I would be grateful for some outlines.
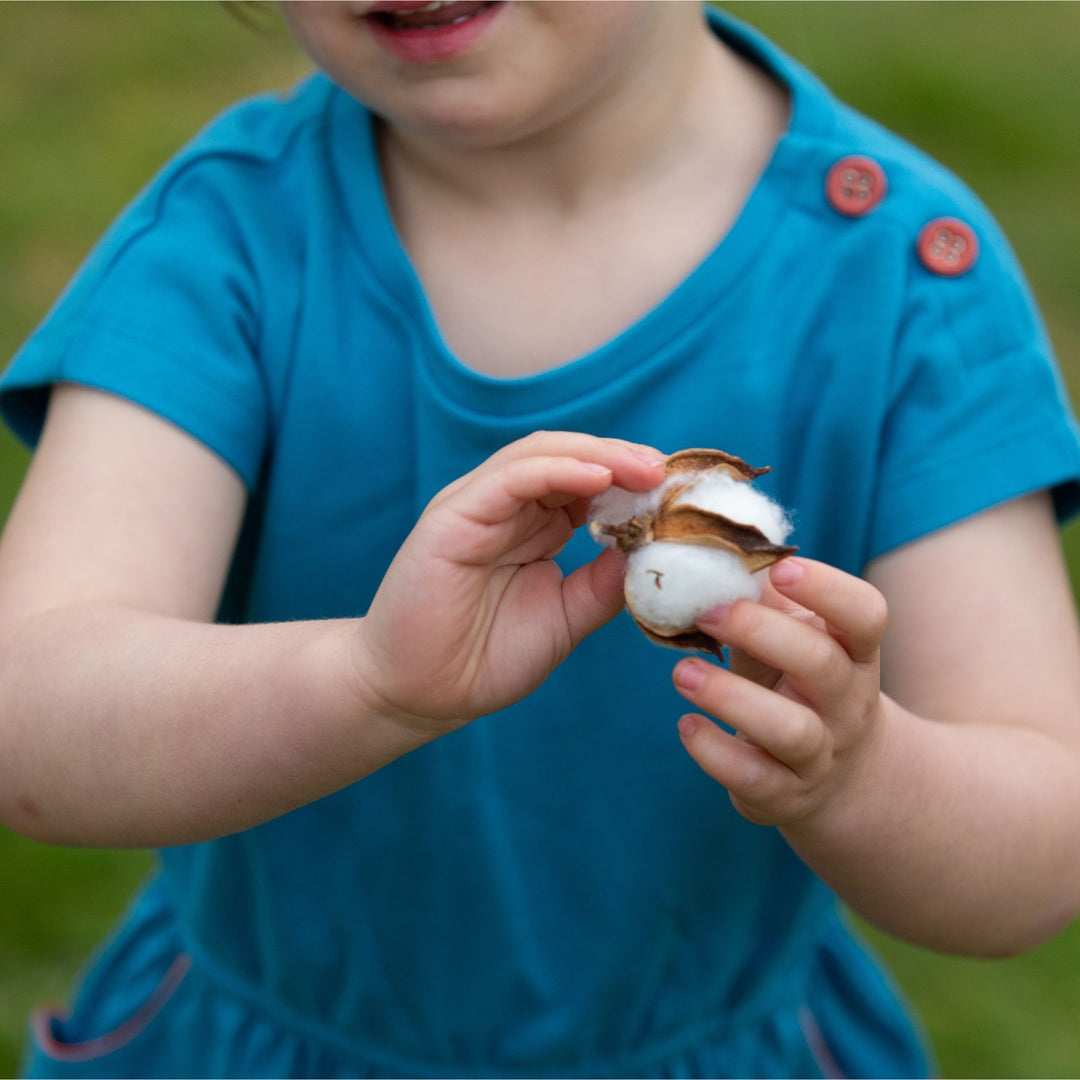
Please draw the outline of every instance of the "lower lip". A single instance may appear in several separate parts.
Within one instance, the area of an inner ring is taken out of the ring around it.
[[[367,17],[371,35],[378,46],[399,60],[411,64],[431,64],[454,59],[469,49],[487,30],[506,4],[500,0],[461,22],[427,28],[395,28],[388,26],[376,17]]]

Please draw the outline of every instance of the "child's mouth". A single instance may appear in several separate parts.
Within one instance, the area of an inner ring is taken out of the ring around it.
[[[367,19],[376,42],[400,60],[412,63],[431,63],[451,59],[466,49],[481,36],[500,8],[505,6],[504,0],[434,0],[425,4],[405,0],[380,0],[367,12]]]
[[[473,18],[481,11],[493,5],[493,0],[435,0],[418,7],[404,7],[374,11],[373,17],[391,30],[429,30],[449,26],[459,25]]]

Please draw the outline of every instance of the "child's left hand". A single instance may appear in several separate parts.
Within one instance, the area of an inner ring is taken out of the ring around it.
[[[866,582],[816,561],[794,557],[773,565],[762,602],[741,601],[701,618],[699,628],[732,648],[731,671],[697,658],[680,661],[673,674],[677,690],[693,704],[720,718],[737,732],[732,736],[700,714],[687,714],[678,727],[688,752],[706,773],[726,787],[738,812],[757,824],[793,826],[840,802],[871,764],[882,741],[883,711],[878,655],[888,612],[883,594]]]

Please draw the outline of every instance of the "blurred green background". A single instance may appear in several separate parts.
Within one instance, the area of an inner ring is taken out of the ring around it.
[[[281,30],[252,31],[214,3],[0,3],[0,357],[8,358],[46,310],[101,231],[154,170],[218,110],[245,94],[291,84],[307,69]],[[1016,246],[1046,317],[1074,403],[1080,397],[1080,3],[748,3],[726,5],[815,69],[842,97],[920,145],[968,180],[997,215]],[[1045,946],[1014,960],[974,961],[940,956],[870,935],[923,1017],[945,1077],[1080,1077],[1080,926]],[[149,854],[51,848],[30,843],[0,828],[0,1076],[15,1076],[28,1011],[36,1001],[63,999],[76,972],[150,866]],[[0,516],[5,516],[28,458],[4,431],[0,436]],[[1080,584],[1080,526],[1064,533],[1074,585]]]

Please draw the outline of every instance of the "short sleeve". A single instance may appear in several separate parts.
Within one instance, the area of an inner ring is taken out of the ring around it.
[[[50,387],[58,381],[75,382],[120,395],[162,416],[207,445],[238,473],[250,490],[255,486],[267,439],[268,405],[258,359],[259,293],[253,255],[234,212],[237,170],[244,167],[223,157],[208,156],[185,160],[164,172],[113,225],[46,318],[13,359],[0,384],[0,413],[19,437],[32,446],[40,434]]]
[[[1040,489],[1052,490],[1060,521],[1080,510],[1080,440],[1076,423],[1049,342],[1021,270],[1003,235],[987,212],[976,204],[964,214],[975,230],[979,246],[978,258],[968,271],[951,277],[925,264],[912,243],[909,253],[909,289],[897,342],[888,413],[884,427],[868,559],[997,504]]]

